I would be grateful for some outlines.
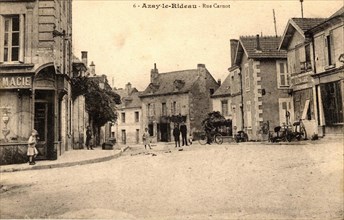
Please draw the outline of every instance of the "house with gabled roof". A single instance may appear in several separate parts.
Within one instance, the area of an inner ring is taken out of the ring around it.
[[[325,18],[290,18],[287,24],[279,46],[279,50],[287,50],[288,70],[290,77],[290,92],[292,99],[293,111],[291,111],[291,116],[296,120],[302,119],[306,129],[307,135],[318,134],[318,123],[317,100],[314,89],[312,76],[314,73],[314,59],[311,57],[314,55],[312,45],[312,38],[306,34],[307,31],[325,21]]]
[[[121,96],[121,104],[116,106],[117,110],[118,117],[114,127],[112,127],[112,136],[116,138],[118,144],[136,144],[141,143],[142,139],[141,138],[144,131],[142,124],[142,103],[139,97],[140,93],[136,88],[132,86],[129,81],[125,86],[125,88],[113,89],[117,94]]]
[[[231,78],[227,76],[222,84],[220,80],[218,80],[218,83],[220,86],[211,97],[212,99],[213,112],[214,111],[218,111],[227,119],[232,119],[231,116],[231,107],[230,109],[231,103],[231,98],[230,100],[231,94],[230,90],[231,84]]]
[[[266,139],[268,132],[265,125],[272,127],[280,125],[287,122],[286,113],[291,107],[291,98],[288,94],[288,76],[286,56],[286,52],[277,50],[281,38],[274,36],[257,36],[241,36],[238,40],[232,39],[230,44],[231,48],[231,66],[229,69],[229,74],[225,81],[229,81],[230,88],[226,95],[230,94],[231,112],[233,133],[243,130],[247,133],[250,140],[259,140]]]
[[[173,141],[172,131],[175,124],[185,122],[189,133],[195,134],[204,130],[203,129],[201,123],[202,121],[212,109],[210,96],[212,95],[219,86],[218,84],[206,68],[204,64],[198,64],[196,69],[184,70],[163,73],[159,73],[155,65],[151,72],[151,81],[150,83],[140,96],[142,103],[142,114],[143,126],[147,127],[153,142],[164,142]]]
[[[315,100],[317,113],[316,117],[319,132],[322,136],[332,134],[340,135],[342,138],[344,131],[344,75],[344,7],[342,7],[330,17],[324,21],[308,30],[305,34],[311,38],[312,46],[314,50],[312,59],[314,59],[313,74],[311,76],[313,80],[313,89]]]

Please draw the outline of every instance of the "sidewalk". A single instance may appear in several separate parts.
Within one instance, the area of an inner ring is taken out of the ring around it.
[[[66,151],[63,155],[59,156],[57,160],[40,160],[36,161],[36,165],[30,165],[27,163],[20,164],[2,165],[0,167],[0,173],[6,172],[10,172],[30,170],[45,169],[65,167],[101,162],[110,160],[121,156],[123,152],[128,149],[126,147],[122,147],[114,146],[114,150],[104,150],[100,147],[94,148],[94,150],[86,150],[86,149]]]

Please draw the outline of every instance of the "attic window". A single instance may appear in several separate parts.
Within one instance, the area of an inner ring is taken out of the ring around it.
[[[159,84],[155,83],[151,83],[149,86],[149,87],[151,90],[151,92],[154,92],[158,90],[159,88]]]
[[[173,83],[176,89],[180,90],[181,89],[184,87],[185,83],[183,80],[175,80]]]
[[[213,95],[214,93],[214,89],[212,88],[208,91],[210,91],[210,95]]]

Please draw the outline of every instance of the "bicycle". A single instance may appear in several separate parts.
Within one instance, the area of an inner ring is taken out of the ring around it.
[[[212,142],[210,143],[214,142],[218,144],[222,144],[223,143],[223,139],[221,134],[217,132],[213,134],[211,134],[210,142]],[[205,133],[201,133],[198,142],[202,145],[203,145],[207,144],[207,134]]]

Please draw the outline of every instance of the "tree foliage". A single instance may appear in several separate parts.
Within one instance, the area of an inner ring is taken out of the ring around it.
[[[100,88],[99,84],[99,80],[97,78],[85,77],[76,77],[72,79],[72,97],[74,101],[78,96],[83,95],[85,98],[86,105],[86,109],[92,119],[95,126],[100,127],[104,125],[110,121],[115,122],[117,119],[117,115],[115,109],[115,105],[121,103],[120,96],[111,89],[107,82],[104,83],[104,89]]]

